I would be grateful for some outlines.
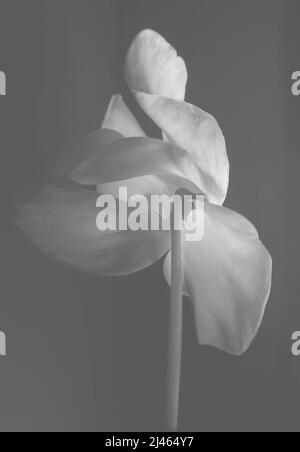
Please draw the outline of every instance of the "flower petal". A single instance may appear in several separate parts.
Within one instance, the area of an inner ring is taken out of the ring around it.
[[[133,138],[121,139],[110,145],[103,147],[99,146],[99,138],[101,131],[90,136],[79,145],[80,149],[74,152],[71,159],[67,158],[69,165],[64,164],[64,176],[69,178],[74,182],[84,185],[95,185],[116,182],[142,176],[153,175],[158,177],[176,190],[176,188],[185,188],[191,192],[200,193],[201,182],[198,171],[187,152],[161,140],[146,138]]]
[[[137,101],[141,107],[148,115],[164,132],[170,142],[187,151],[198,168],[203,182],[203,190],[210,202],[219,205],[223,204],[227,194],[229,179],[229,163],[226,150],[225,140],[221,130],[217,122],[212,116],[200,109],[188,103],[160,96],[149,95],[141,92],[134,92]]]
[[[114,95],[110,103],[102,126],[103,129],[110,129],[115,131],[127,138],[132,137],[147,137],[137,122],[137,121],[124,102],[122,96],[118,95]],[[151,175],[147,175],[142,177],[137,177],[112,183],[102,184],[97,186],[98,193],[111,194],[119,199],[119,188],[127,187],[128,197],[131,197],[137,195],[162,194],[172,194],[172,191],[168,185],[157,177]]]
[[[53,175],[55,179],[63,179],[68,178],[71,171],[83,161],[92,157],[101,150],[123,139],[122,135],[116,131],[107,129],[98,129],[98,130],[89,134],[83,139],[66,149],[60,157],[54,169]]]
[[[138,122],[125,103],[121,95],[116,94],[112,97],[102,125],[102,129],[108,129],[113,130],[125,137],[146,137],[146,135],[140,126]]]
[[[91,191],[72,185],[66,186],[50,185],[45,187],[35,198],[28,202],[18,206],[18,216],[17,220],[20,226],[36,245],[48,254],[60,261],[70,265],[82,271],[100,275],[123,275],[132,273],[148,267],[161,258],[170,248],[170,240],[168,232],[135,231],[100,231],[97,227],[96,222],[100,209],[96,207],[98,195]],[[116,216],[115,212],[111,208],[111,215]]]
[[[271,287],[272,261],[269,254],[259,239],[257,232],[250,222],[240,215],[230,210],[207,204],[205,208],[205,220],[204,239],[199,242],[184,242],[184,268],[186,289],[194,305],[198,338],[201,345],[211,345],[233,354],[241,354],[247,350],[254,338],[261,323]],[[164,271],[166,278],[170,282],[170,254],[165,261]]]
[[[183,100],[185,97],[185,91],[188,76],[186,66],[182,58],[178,56],[176,50],[159,34],[151,30],[143,30],[134,40],[128,52],[125,64],[125,74],[128,85],[131,89],[151,94],[161,95],[175,99]]]

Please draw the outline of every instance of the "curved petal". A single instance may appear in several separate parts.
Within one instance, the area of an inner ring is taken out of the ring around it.
[[[134,231],[100,231],[97,227],[97,217],[100,211],[96,206],[98,194],[74,185],[66,186],[50,185],[45,187],[35,198],[27,203],[18,206],[18,222],[23,231],[45,252],[60,261],[70,265],[82,271],[94,274],[111,276],[129,274],[148,267],[163,256],[170,248],[170,240],[168,232]],[[111,205],[110,214],[115,217],[116,213]]]
[[[133,138],[121,139],[108,146],[103,147],[99,146],[99,137],[102,131],[98,131],[97,134],[91,135],[79,145],[79,150],[73,152],[70,159],[65,158],[64,169],[64,173],[65,177],[69,177],[72,181],[84,185],[95,185],[121,181],[138,177],[150,175],[158,176],[162,180],[172,187],[179,188],[185,188],[192,192],[199,193],[202,185],[198,171],[187,152],[161,140],[146,138]],[[65,164],[67,159],[69,165]]]
[[[125,103],[121,95],[116,94],[112,98],[109,105],[102,125],[102,129],[108,129],[113,130],[125,137],[146,137],[146,135],[140,126],[138,122]]]
[[[205,210],[205,220],[204,239],[199,242],[184,242],[184,268],[186,289],[194,305],[198,338],[201,345],[211,345],[233,354],[241,354],[247,350],[254,338],[261,323],[271,288],[272,261],[269,254],[261,242],[255,229],[244,217],[230,210],[207,204]],[[166,278],[170,282],[170,253],[165,262],[164,270]]]
[[[159,34],[151,30],[143,30],[134,40],[128,52],[125,64],[125,74],[128,85],[131,89],[151,94],[161,95],[175,99],[183,100],[185,97],[185,91],[188,76],[186,66],[182,58],[178,56],[176,50]]]
[[[134,137],[147,137],[131,112],[124,102],[122,96],[118,95],[114,95],[109,105],[102,127],[104,129],[110,129],[118,133],[127,138]],[[117,198],[120,197],[119,187],[127,187],[128,198],[137,195],[162,194],[162,193],[172,195],[172,190],[166,183],[155,176],[149,175],[141,177],[136,177],[132,179],[123,180],[116,182],[98,185],[96,190],[100,193],[111,194]],[[99,144],[101,145],[101,141],[98,135]]]
[[[134,92],[137,101],[141,107],[148,115],[164,132],[169,141],[179,147],[187,151],[198,168],[203,182],[203,190],[210,202],[219,205],[223,204],[227,194],[229,179],[229,163],[227,155],[225,139],[217,122],[213,117],[199,108],[185,102],[158,96],[149,95],[141,92]]]

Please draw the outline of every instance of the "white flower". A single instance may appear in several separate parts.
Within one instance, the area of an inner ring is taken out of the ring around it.
[[[126,80],[137,102],[145,112],[162,130],[164,139],[158,140],[148,138],[119,95],[112,97],[102,128],[88,136],[77,146],[65,153],[58,165],[59,181],[46,185],[36,198],[19,208],[19,223],[37,245],[59,260],[85,271],[103,275],[122,275],[135,272],[152,264],[167,253],[164,268],[165,277],[170,283],[170,233],[165,231],[114,231],[100,232],[95,225],[97,192],[117,195],[119,186],[127,186],[129,194],[171,194],[183,188],[190,192],[205,194],[205,238],[197,243],[183,242],[185,290],[194,306],[199,343],[215,346],[233,354],[241,354],[249,347],[261,323],[271,286],[272,260],[251,223],[240,215],[222,206],[226,197],[229,179],[229,166],[224,137],[216,120],[202,110],[184,101],[187,78],[186,65],[164,38],[152,31],[147,30],[140,33],[134,41],[128,53],[125,66]]]

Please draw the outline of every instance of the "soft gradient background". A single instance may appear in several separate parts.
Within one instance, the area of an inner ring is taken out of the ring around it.
[[[168,288],[162,276],[160,263],[144,272],[125,278],[96,278],[81,274],[54,262],[42,254],[26,239],[13,222],[12,195],[27,182],[44,178],[55,158],[70,142],[99,126],[111,95],[118,91],[124,93],[131,106],[135,108],[124,83],[122,68],[125,53],[133,37],[139,30],[150,27],[164,34],[185,58],[189,69],[188,100],[214,114],[220,123],[227,139],[231,166],[231,185],[226,205],[247,216],[258,228],[274,259],[274,277],[273,290],[261,330],[249,352],[241,358],[235,358],[212,349],[198,347],[191,306],[187,300],[184,311],[184,352],[180,416],[180,431],[300,431],[300,360],[291,355],[291,333],[300,329],[299,268],[299,125],[300,99],[291,96],[291,73],[300,69],[299,42],[299,23],[300,5],[298,0],[25,0],[0,0],[0,69],[7,71],[8,95],[0,98],[1,188],[1,241],[0,330],[6,331],[8,342],[8,358],[0,358],[0,431],[120,431],[163,430],[164,389],[166,366],[168,312]],[[148,122],[148,132],[157,133]],[[135,109],[140,119],[145,118]]]

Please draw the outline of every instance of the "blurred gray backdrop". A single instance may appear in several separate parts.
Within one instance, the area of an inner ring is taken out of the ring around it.
[[[188,300],[184,308],[184,355],[179,428],[183,431],[300,431],[300,360],[291,355],[291,333],[300,329],[299,270],[299,125],[300,99],[291,96],[291,73],[300,69],[299,46],[299,0],[25,0],[0,0],[0,69],[5,71],[8,79],[8,96],[0,98],[1,188],[1,244],[0,329],[8,335],[8,358],[0,358],[0,431],[163,431],[168,313],[168,288],[162,276],[161,262],[141,273],[125,278],[97,278],[81,274],[51,260],[32,245],[14,224],[12,202],[13,194],[28,181],[44,179],[56,157],[69,143],[99,126],[112,93],[121,92],[140,119],[145,119],[133,104],[123,78],[123,64],[126,50],[136,33],[146,27],[160,31],[185,58],[189,71],[188,100],[214,114],[220,123],[227,139],[231,168],[230,190],[226,205],[252,219],[274,259],[274,279],[272,293],[262,327],[254,344],[245,356],[237,359],[210,348],[201,348],[197,345],[192,309]],[[147,123],[148,133],[158,133]]]

